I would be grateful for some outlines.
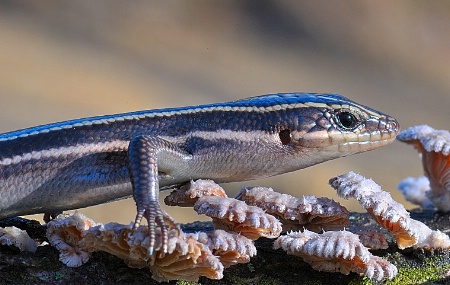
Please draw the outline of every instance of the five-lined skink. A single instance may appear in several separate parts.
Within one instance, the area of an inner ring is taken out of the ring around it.
[[[53,213],[99,204],[133,195],[137,205],[135,228],[139,225],[143,217],[147,218],[151,243],[149,252],[153,252],[156,226],[161,227],[163,247],[165,252],[168,228],[176,226],[172,219],[162,211],[158,201],[159,190],[176,187],[194,179],[206,178],[221,182],[242,181],[271,176],[293,171],[336,158],[374,149],[388,144],[394,140],[399,130],[399,125],[394,118],[334,94],[286,93],[261,96],[232,102],[195,106],[144,111],[72,120],[25,129],[0,135],[0,218],[35,213]]]

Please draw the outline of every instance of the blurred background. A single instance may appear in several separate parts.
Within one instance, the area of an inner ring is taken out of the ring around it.
[[[450,85],[450,1],[440,1],[290,1],[261,0],[257,1],[162,1],[78,0],[12,1],[1,0],[0,5],[0,131],[4,132],[67,119],[148,109],[219,102],[270,93],[298,91],[338,93],[396,117],[403,129],[418,124],[428,124],[437,129],[449,129]],[[223,185],[231,197],[242,185],[261,185],[298,196],[308,194],[333,198],[352,210],[362,211],[356,203],[339,199],[327,183],[329,178],[352,170],[373,179],[409,208],[411,207],[395,188],[404,177],[422,175],[421,163],[413,147],[396,142],[390,146],[374,151],[332,161],[303,170],[269,179]],[[130,199],[81,210],[98,222],[116,221],[128,224],[135,216],[135,205]],[[173,207],[166,210],[179,222],[203,219],[191,210]]]

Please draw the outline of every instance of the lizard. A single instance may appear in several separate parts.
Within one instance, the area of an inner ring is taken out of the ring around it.
[[[168,229],[178,227],[174,220],[161,209],[158,198],[160,190],[175,188],[195,179],[211,179],[219,183],[251,180],[291,172],[333,159],[378,148],[391,143],[399,132],[399,124],[393,117],[354,102],[338,94],[298,93],[280,93],[260,96],[230,102],[184,107],[148,110],[78,119],[43,125],[0,134],[0,218],[37,213],[55,214],[66,210],[77,209],[133,196],[136,203],[137,212],[133,228],[139,227],[143,217],[147,220],[150,240],[149,254],[153,253],[158,226],[161,230],[162,254],[167,250]]]

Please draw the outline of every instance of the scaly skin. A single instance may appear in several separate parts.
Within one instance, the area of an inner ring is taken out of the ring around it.
[[[291,93],[260,96],[232,102],[187,107],[145,111],[81,119],[57,123],[21,130],[0,135],[0,218],[34,213],[55,213],[65,210],[90,206],[134,195],[137,205],[136,228],[144,216],[148,221],[153,245],[155,241],[155,226],[160,226],[163,233],[163,244],[167,235],[166,221],[173,226],[172,220],[162,211],[158,201],[158,190],[175,187],[194,179],[212,179],[218,182],[242,181],[271,176],[293,171],[336,158],[374,149],[388,144],[394,140],[399,130],[399,125],[394,118],[364,106],[357,104],[342,96],[330,94]]]

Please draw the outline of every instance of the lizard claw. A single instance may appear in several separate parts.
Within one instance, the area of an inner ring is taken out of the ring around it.
[[[160,257],[162,257],[166,254],[168,249],[169,229],[176,229],[180,231],[177,223],[164,211],[162,209],[159,203],[151,201],[149,206],[138,210],[133,228],[133,232],[139,227],[143,217],[147,218],[149,233],[148,231],[150,242],[149,240],[148,255],[150,258],[153,254],[155,249],[155,245],[157,240],[157,225],[160,230],[160,246],[157,247],[160,249]]]

